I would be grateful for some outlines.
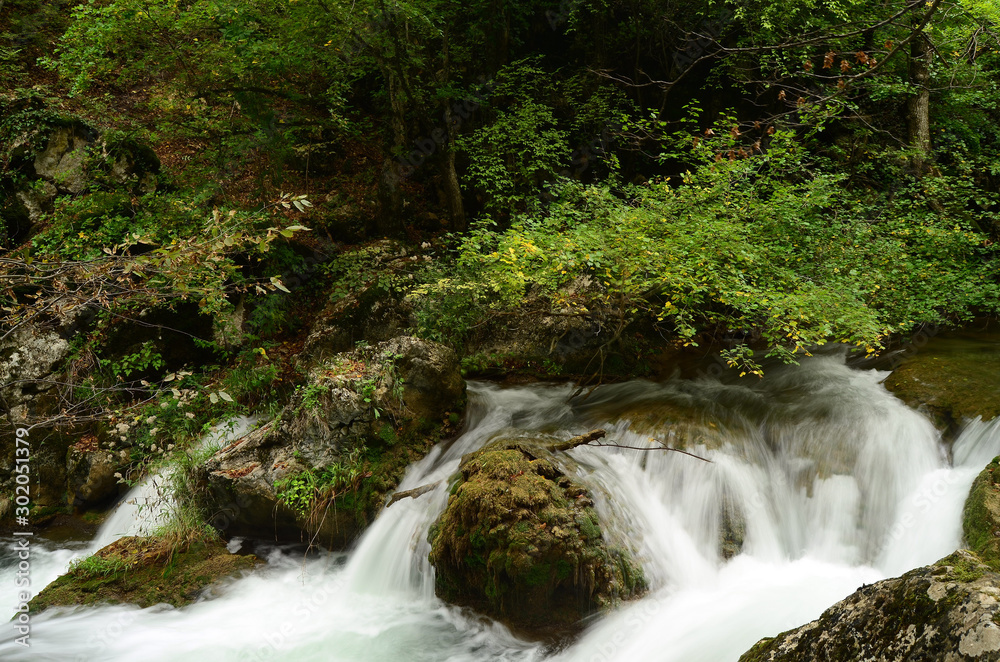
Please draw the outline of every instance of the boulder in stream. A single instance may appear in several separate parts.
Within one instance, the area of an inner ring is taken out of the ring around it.
[[[144,608],[163,603],[178,607],[189,604],[202,595],[213,584],[224,578],[252,569],[264,562],[255,556],[232,554],[220,540],[195,541],[177,549],[170,540],[147,537],[124,537],[100,550],[93,555],[75,562],[68,572],[51,583],[32,599],[29,606],[31,613],[38,613],[49,607],[100,604],[134,604]]]
[[[544,636],[555,630],[575,627],[586,617],[621,600],[639,596],[647,587],[641,567],[633,560],[624,545],[616,545],[606,537],[587,489],[569,475],[567,467],[573,462],[552,452],[549,440],[542,438],[501,438],[464,457],[451,486],[447,508],[430,531],[431,561],[436,570],[436,592],[441,598],[456,604],[470,606],[513,627]]]
[[[903,660],[935,662],[1000,661],[1000,575],[970,551],[961,550],[932,565],[916,569],[901,576],[865,586],[827,610],[815,621],[759,642],[740,658],[740,662],[816,662],[834,660]]]

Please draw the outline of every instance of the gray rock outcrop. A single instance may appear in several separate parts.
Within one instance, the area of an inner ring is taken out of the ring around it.
[[[961,550],[932,565],[916,569],[901,576],[865,586],[824,612],[820,618],[799,628],[762,640],[740,658],[740,662],[811,662],[849,660],[932,662],[997,661],[1000,656],[1000,576],[970,551]]]
[[[443,345],[402,336],[373,346],[336,354],[314,365],[306,381],[277,420],[218,451],[200,468],[200,480],[204,487],[198,499],[213,525],[225,534],[315,542],[332,549],[345,548],[380,509],[410,463],[423,456],[458,419],[456,415],[464,406],[465,388],[454,352]]]

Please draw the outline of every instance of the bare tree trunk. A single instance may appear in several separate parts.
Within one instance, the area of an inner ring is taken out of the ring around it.
[[[449,107],[446,102],[444,115],[448,132],[448,144],[445,149],[442,160],[443,182],[451,219],[451,227],[452,231],[463,232],[466,228],[466,222],[463,199],[455,164],[456,160],[455,145],[458,129]]]
[[[466,224],[463,200],[455,163],[456,159],[455,144],[458,134],[459,126],[453,114],[449,100],[445,98],[443,118],[445,122],[448,141],[447,145],[443,146],[444,152],[442,156],[441,165],[444,189],[451,219],[451,230],[460,232],[466,230]],[[445,30],[443,42],[444,68],[444,84],[450,82],[451,71],[449,34]]]
[[[932,52],[928,38],[922,32],[912,40],[910,47],[909,78],[911,83],[917,90],[915,95],[908,101],[907,108],[908,136],[910,144],[916,151],[911,163],[918,177],[926,174],[930,167],[929,162],[931,158],[930,117],[929,65]]]
[[[403,233],[402,212],[403,202],[400,184],[402,177],[402,166],[391,156],[392,148],[383,159],[382,171],[378,186],[378,207],[374,229],[380,236],[399,236]],[[387,69],[391,110],[391,119],[394,146],[401,146],[405,144],[406,137],[405,110],[404,100],[392,71]]]

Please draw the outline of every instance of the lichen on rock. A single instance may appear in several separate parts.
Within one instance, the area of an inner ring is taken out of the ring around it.
[[[819,619],[796,629],[760,641],[740,658],[740,662],[803,662],[871,660],[918,660],[951,662],[1000,660],[1000,576],[969,550],[960,550],[930,566],[918,568],[901,576],[865,586],[824,612]]]
[[[520,629],[541,633],[550,628],[572,627],[589,615],[642,593],[646,585],[642,571],[625,548],[607,541],[587,489],[567,474],[554,454],[547,450],[543,439],[502,438],[465,457],[452,484],[448,506],[431,530],[431,561],[436,569],[436,589],[439,596],[452,603],[469,606]]]

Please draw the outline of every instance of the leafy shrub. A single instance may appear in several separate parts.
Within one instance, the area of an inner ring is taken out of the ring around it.
[[[982,310],[996,310],[1000,301],[989,237],[980,228],[995,216],[972,202],[983,195],[958,177],[934,176],[911,182],[896,194],[849,190],[842,176],[813,159],[791,134],[779,132],[766,152],[736,157],[721,126],[718,140],[695,141],[688,157],[702,163],[677,181],[661,180],[628,189],[621,197],[605,186],[563,181],[552,188],[553,201],[544,211],[520,216],[503,232],[480,223],[458,247],[459,281],[443,279],[426,287],[438,310],[448,310],[449,302],[474,291],[484,293],[490,309],[516,308],[528,292],[540,292],[562,306],[560,289],[580,277],[596,282],[600,291],[591,300],[617,310],[627,318],[646,317],[676,333],[687,344],[697,344],[702,337],[732,332],[792,361],[795,353],[834,340],[878,351],[890,334],[905,332],[921,324],[968,318]],[[753,354],[739,351],[731,356],[733,363],[757,372]]]

